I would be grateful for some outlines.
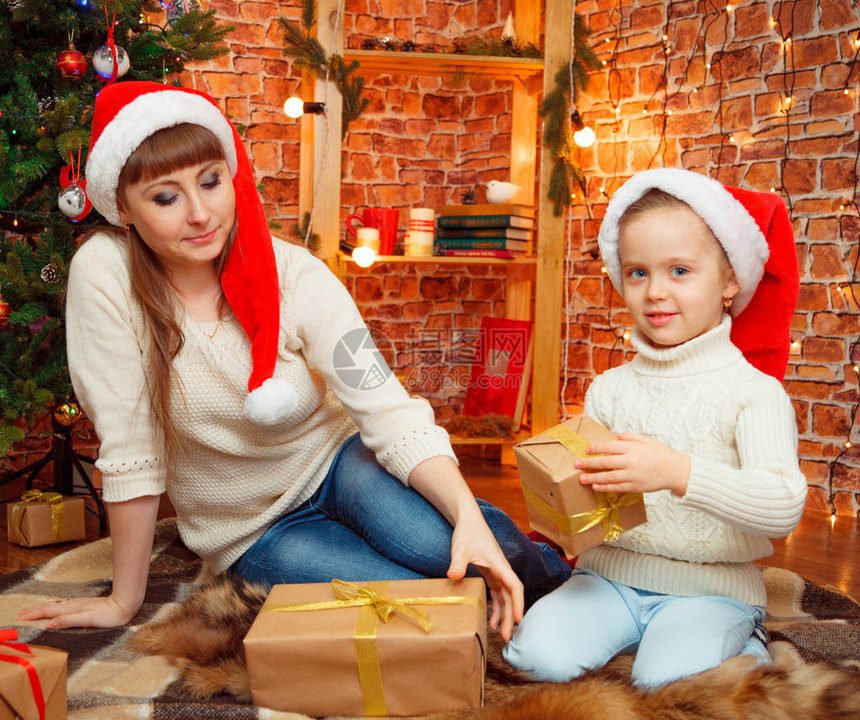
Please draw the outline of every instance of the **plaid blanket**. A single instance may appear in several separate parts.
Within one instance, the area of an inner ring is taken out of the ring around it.
[[[21,641],[59,648],[69,653],[68,689],[70,718],[117,720],[146,717],[175,720],[270,718],[274,720],[301,720],[306,716],[254,708],[224,694],[206,703],[188,698],[178,681],[179,672],[162,657],[135,654],[126,647],[126,641],[142,624],[161,618],[211,577],[200,560],[180,543],[173,518],[158,523],[145,602],[133,626],[111,629],[74,629],[55,631],[44,629],[44,622],[24,623],[16,620],[17,610],[48,600],[89,595],[102,595],[110,592],[111,550],[109,537],[70,550],[38,566],[0,577],[0,627],[17,627]],[[847,669],[860,670],[860,606],[848,597],[809,582],[789,571],[766,568],[764,574],[768,592],[768,626],[772,639],[788,645],[806,662],[821,662]],[[523,684],[523,679],[514,677],[500,658],[497,637],[490,647],[488,660],[487,703],[497,703]],[[285,682],[290,672],[285,668]]]

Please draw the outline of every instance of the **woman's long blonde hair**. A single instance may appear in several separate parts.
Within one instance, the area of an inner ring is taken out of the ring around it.
[[[146,244],[132,225],[126,229],[129,251],[131,288],[134,296],[140,304],[149,335],[148,354],[145,358],[145,371],[152,412],[153,429],[163,434],[165,459],[170,463],[180,442],[170,409],[171,392],[174,387],[181,393],[181,384],[173,377],[172,362],[183,346],[185,339],[180,326],[180,301],[158,256]],[[125,187],[194,165],[225,159],[224,149],[214,134],[199,125],[185,123],[159,130],[142,142],[129,158],[120,174],[116,195],[125,204]],[[235,219],[233,229],[217,262],[219,276],[231,248],[236,229]]]

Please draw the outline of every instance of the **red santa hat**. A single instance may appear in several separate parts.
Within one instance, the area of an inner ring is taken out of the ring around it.
[[[112,224],[122,226],[117,203],[117,187],[120,174],[129,157],[146,138],[161,129],[184,123],[199,125],[211,131],[222,145],[233,181],[236,203],[237,233],[221,277],[225,297],[251,342],[252,367],[244,409],[246,417],[259,424],[275,424],[286,418],[297,406],[297,395],[294,386],[286,380],[273,378],[278,352],[280,321],[280,298],[278,277],[272,240],[245,148],[236,130],[211,97],[197,90],[170,86],[154,82],[130,81],[110,85],[101,90],[95,103],[89,152],[86,165],[87,194],[94,207]]]
[[[782,381],[787,367],[790,342],[789,330],[799,291],[799,273],[792,228],[783,200],[774,193],[756,192],[728,186],[699,173],[675,168],[665,168],[645,171],[633,176],[612,197],[600,230],[598,240],[603,261],[613,285],[621,293],[622,288],[618,248],[620,220],[630,206],[653,189],[659,189],[686,203],[707,225],[723,248],[733,270],[740,289],[732,303],[733,324],[731,338],[752,365]]]

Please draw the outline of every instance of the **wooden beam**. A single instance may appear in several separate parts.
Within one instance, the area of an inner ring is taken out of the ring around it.
[[[342,98],[333,81],[318,80],[314,73],[303,73],[303,100],[325,102],[327,112],[323,115],[305,115],[302,120],[300,163],[299,220],[313,209],[313,231],[321,237],[321,257],[333,261],[338,251],[341,225],[340,215],[341,131]],[[314,33],[328,54],[343,51],[343,18],[335,25],[337,0],[317,0],[317,22]]]
[[[538,248],[536,273],[535,328],[535,357],[540,359],[540,371],[534,373],[532,403],[532,433],[540,433],[559,421],[559,390],[561,367],[562,287],[564,280],[564,252],[565,218],[553,215],[553,203],[546,197],[554,161],[547,147],[541,144],[539,200]],[[557,72],[570,62],[570,25],[573,18],[574,0],[547,0],[545,25],[544,96],[554,88],[554,79]]]
[[[512,102],[511,158],[510,181],[521,188],[514,202],[534,204],[536,165],[537,112],[538,98],[530,93],[524,83],[515,78],[513,85]]]

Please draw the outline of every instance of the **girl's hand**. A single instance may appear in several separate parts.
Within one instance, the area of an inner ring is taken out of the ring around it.
[[[580,478],[580,483],[592,485],[594,491],[615,493],[648,492],[666,489],[679,496],[683,496],[686,492],[691,466],[690,456],[675,451],[657,440],[636,434],[619,434],[617,440],[594,444],[587,449],[589,457],[578,459],[574,466],[585,471]]]
[[[139,608],[124,608],[111,596],[106,597],[89,597],[58,600],[24,609],[18,613],[18,620],[30,621],[48,618],[47,628],[92,627],[108,628],[125,625],[136,615]]]
[[[523,585],[510,566],[483,518],[479,508],[475,504],[476,516],[456,523],[453,534],[451,553],[452,560],[447,574],[449,578],[456,580],[462,579],[466,573],[467,565],[472,564],[478,568],[487,583],[491,595],[492,609],[489,625],[492,630],[500,626],[500,634],[505,643],[511,638],[514,623],[522,620],[524,608]]]

